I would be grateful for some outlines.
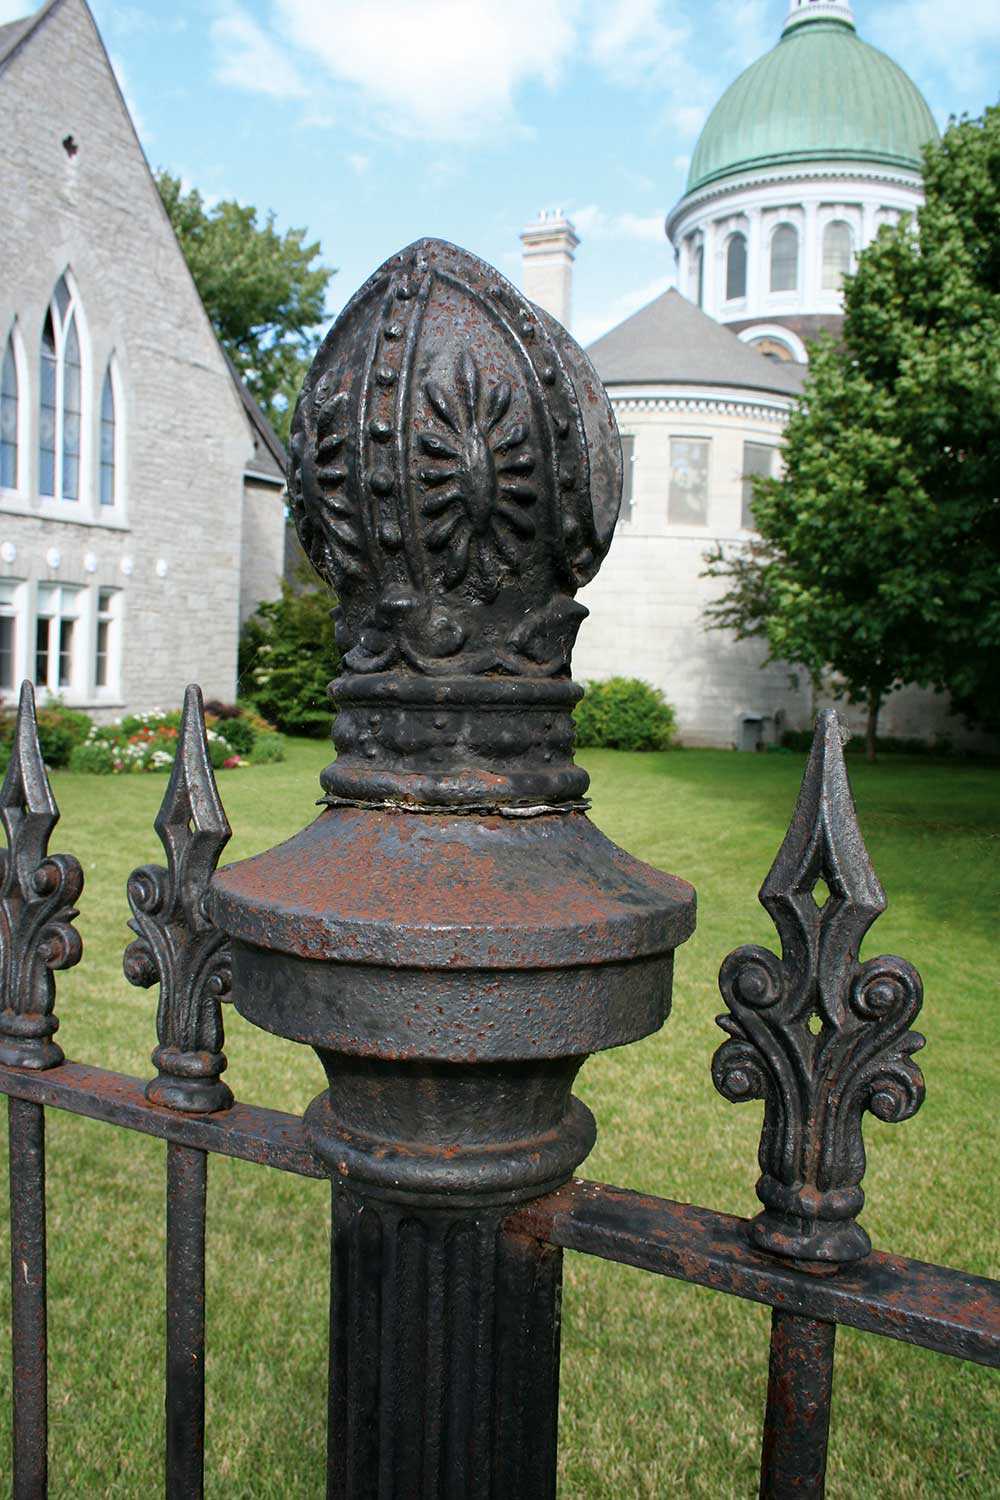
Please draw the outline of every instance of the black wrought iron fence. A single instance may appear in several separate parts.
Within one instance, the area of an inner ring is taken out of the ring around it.
[[[58,814],[40,755],[31,686],[24,685],[0,812],[7,835],[0,890],[0,1090],[9,1096],[13,1355],[13,1495],[43,1497],[47,1484],[45,1108],[59,1108],[167,1141],[166,1489],[171,1498],[201,1495],[204,1462],[206,1160],[213,1151],[333,1183],[328,1487],[331,1498],[537,1500],[555,1495],[562,1249],[576,1250],[773,1307],[761,1468],[764,1497],[823,1495],[838,1324],[985,1364],[1000,1364],[1000,1283],[874,1251],[861,1225],[864,1112],[898,1123],[921,1105],[920,977],[903,959],[859,960],[860,942],[886,904],[857,827],[835,714],[822,714],[791,826],[760,894],[781,938],[781,954],[743,947],[722,964],[723,1041],[711,1071],[727,1100],[763,1099],[758,1216],[751,1221],[572,1177],[594,1141],[594,1120],[570,1089],[587,1054],[655,1031],[669,1010],[675,949],[694,929],[694,891],[618,851],[586,820],[586,776],[573,765],[569,655],[582,612],[572,595],[596,571],[613,531],[622,474],[613,418],[593,371],[567,335],[480,262],[440,242],[423,242],[386,263],[350,304],[321,351],[296,415],[290,493],[304,547],[338,591],[346,674],[335,683],[337,762],[324,773],[325,807],[311,827],[267,855],[217,870],[230,833],[208,757],[200,690],[188,688],[174,769],[156,823],[168,863],[135,871],[127,886],[136,936],[124,955],[128,979],[160,990],[151,1082],[65,1060],[55,1039],[54,974],[82,956],[73,921],[84,882],[76,860],[47,852]],[[331,1085],[301,1118],[234,1101],[227,1086],[220,1002],[229,998],[258,1026],[316,1047]]]

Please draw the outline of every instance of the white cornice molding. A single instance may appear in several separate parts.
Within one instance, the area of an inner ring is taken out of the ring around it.
[[[744,192],[774,186],[807,182],[856,181],[879,184],[905,189],[923,199],[923,185],[921,173],[860,162],[820,163],[802,163],[799,167],[768,171],[762,170],[726,177],[682,197],[666,217],[665,232],[672,245],[678,224],[690,214],[699,212],[712,202]]]
[[[637,412],[653,412],[665,415],[699,412],[765,421],[784,427],[791,415],[789,405],[773,404],[765,399],[758,400],[691,394],[655,395],[650,393],[643,395],[620,394],[610,387],[608,393],[613,407],[622,413]]]

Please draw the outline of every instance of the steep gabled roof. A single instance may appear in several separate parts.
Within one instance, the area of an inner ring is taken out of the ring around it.
[[[224,356],[248,418],[254,445],[254,453],[247,465],[245,472],[254,477],[280,484],[284,483],[287,464],[287,455],[285,449],[259,404],[246,385],[228,354],[223,350]]]
[[[20,19],[0,26],[0,71],[20,46],[51,13],[61,4],[63,0],[48,0],[38,10]]]
[[[603,382],[608,385],[665,384],[736,387],[789,396],[802,393],[806,367],[796,363],[783,363],[767,358],[688,301],[672,288],[589,346],[587,351]]]

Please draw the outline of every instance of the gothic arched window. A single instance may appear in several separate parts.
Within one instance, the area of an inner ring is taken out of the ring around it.
[[[730,237],[727,248],[726,271],[726,300],[730,301],[745,298],[747,290],[747,242],[744,234],[737,232]]]
[[[793,224],[783,223],[775,229],[771,242],[770,288],[772,292],[795,291],[798,285],[799,235]]]
[[[842,220],[834,220],[826,225],[823,238],[822,290],[840,291],[845,275],[850,273],[852,260],[853,246],[852,234],[849,224]]]
[[[18,488],[19,470],[19,388],[18,373],[13,344],[13,333],[7,339],[0,374],[0,487],[14,489]]]
[[[117,467],[115,394],[110,361],[103,382],[101,402],[100,473],[100,486],[99,497],[101,506],[114,506],[117,501]]]
[[[42,332],[39,445],[39,489],[42,496],[74,501],[79,498],[82,419],[82,365],[77,303],[64,275],[58,282],[46,316]]]

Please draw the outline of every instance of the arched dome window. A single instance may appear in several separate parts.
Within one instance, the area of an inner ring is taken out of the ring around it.
[[[6,343],[0,373],[0,487],[12,490],[18,488],[19,472],[19,384],[12,333]]]
[[[826,225],[823,238],[822,287],[826,291],[837,291],[841,289],[844,277],[850,273],[852,265],[853,239],[849,224],[842,220],[834,220]]]
[[[726,300],[731,301],[745,298],[747,291],[747,241],[744,234],[737,232],[730,237],[727,248],[726,271]]]
[[[702,309],[704,305],[704,245],[700,243],[695,246],[693,254],[693,276],[696,299],[696,305]]]
[[[770,290],[774,292],[796,291],[798,285],[799,235],[794,226],[784,222],[776,228],[772,237],[771,248]]]
[[[76,298],[64,275],[57,284],[44,322],[41,344],[40,425],[39,430],[39,488],[42,496],[72,501],[79,499],[82,419],[82,374],[81,347]]]

